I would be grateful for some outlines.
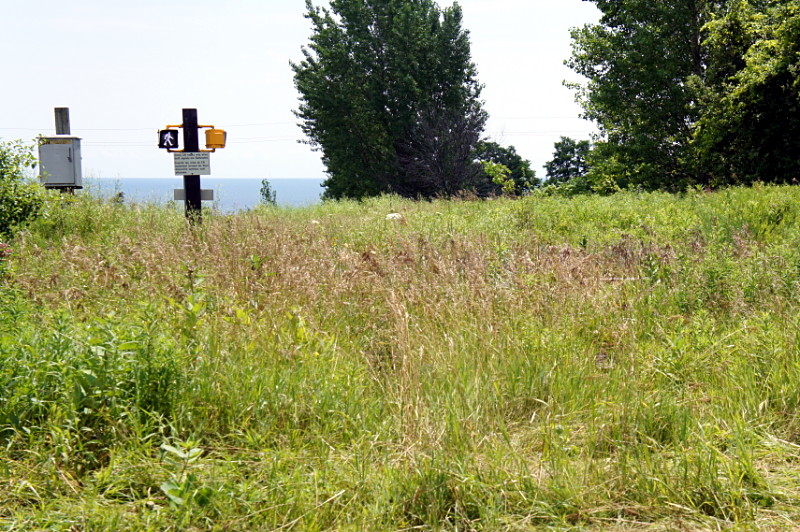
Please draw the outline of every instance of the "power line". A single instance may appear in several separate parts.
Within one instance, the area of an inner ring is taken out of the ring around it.
[[[497,117],[490,115],[489,118],[499,120],[545,120],[556,119],[563,120],[561,119],[580,120],[587,120],[579,116],[524,116],[502,117]]]
[[[562,131],[542,131],[520,132],[496,131],[487,133],[493,137],[513,136],[522,137],[535,137],[539,136],[544,137],[558,135],[581,135],[594,133],[592,130],[575,130],[569,131],[566,130]]]
[[[143,147],[152,147],[154,143],[128,142],[109,142],[96,141],[92,142],[85,142],[81,145],[85,147],[112,148]],[[296,142],[300,140],[295,137],[282,137],[266,138],[255,138],[247,140],[231,140],[227,142],[228,145],[235,144],[253,144],[275,142]]]
[[[118,131],[122,132],[127,131],[158,131],[159,127],[154,127],[120,128],[74,128],[80,131]],[[226,128],[245,127],[259,127],[275,125],[295,125],[297,122],[289,121],[277,121],[273,122],[252,123],[240,124],[225,125]],[[35,128],[23,127],[0,127],[0,131],[40,131],[53,129],[51,127]]]
[[[154,128],[149,128],[80,128],[80,131],[157,131],[158,128]],[[41,128],[9,128],[5,127],[0,129],[4,131],[10,130],[21,131],[36,131],[51,130],[53,127]]]
[[[586,120],[578,116],[504,116],[498,117],[490,116],[490,119],[499,120],[579,120]],[[152,127],[118,128],[94,128],[90,127],[82,128],[74,128],[80,131],[129,132],[138,131],[158,131],[159,127]],[[296,125],[298,122],[290,121],[273,121],[269,122],[252,123],[234,124],[227,124],[223,126],[227,128],[248,127],[260,127],[278,125]],[[0,127],[0,131],[44,131],[52,129],[51,126],[38,128],[22,127]]]

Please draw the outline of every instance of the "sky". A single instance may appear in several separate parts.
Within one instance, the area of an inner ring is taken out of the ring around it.
[[[325,178],[321,155],[305,143],[293,111],[298,105],[298,94],[294,86],[290,61],[299,61],[311,34],[303,0],[137,0],[4,0],[0,25],[0,49],[3,77],[0,87],[0,140],[25,139],[55,134],[54,107],[69,107],[72,134],[82,138],[83,177],[172,177],[172,156],[157,147],[157,131],[169,124],[180,124],[183,108],[197,108],[199,122],[228,131],[228,146],[211,155],[212,176],[226,178]],[[477,66],[479,80],[485,87],[481,97],[490,116],[486,133],[490,140],[514,147],[544,177],[543,165],[552,157],[553,145],[562,135],[585,140],[595,128],[581,118],[573,93],[562,82],[582,80],[562,63],[571,54],[569,28],[596,22],[600,14],[591,3],[578,0],[459,0],[464,13],[463,27],[470,32],[472,57]],[[327,0],[316,0],[314,5],[328,5]],[[440,0],[441,7],[452,3]]]

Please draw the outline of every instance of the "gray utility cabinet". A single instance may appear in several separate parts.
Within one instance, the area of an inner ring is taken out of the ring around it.
[[[42,137],[39,147],[40,180],[46,188],[82,188],[81,151],[80,138],[70,136],[61,135],[50,137]]]

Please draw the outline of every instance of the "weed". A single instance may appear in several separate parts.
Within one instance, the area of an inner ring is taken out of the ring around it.
[[[800,340],[799,191],[791,186],[681,194],[623,192],[612,196],[533,196],[517,200],[409,202],[394,196],[300,208],[269,207],[231,216],[208,213],[201,228],[188,226],[180,210],[78,197],[47,212],[6,244],[15,250],[0,261],[0,521],[18,529],[382,529],[501,530],[548,528],[776,528],[800,518],[798,471]],[[166,441],[161,462],[153,456],[154,442]],[[389,213],[402,213],[404,224],[386,220]],[[202,434],[202,448],[188,437]]]
[[[178,508],[188,508],[195,504],[202,507],[208,505],[213,494],[211,487],[201,485],[196,474],[189,469],[199,460],[203,453],[202,449],[194,446],[194,442],[181,442],[175,446],[164,443],[159,447],[164,453],[164,459],[173,469],[169,479],[160,485],[160,489],[167,497],[171,506]]]

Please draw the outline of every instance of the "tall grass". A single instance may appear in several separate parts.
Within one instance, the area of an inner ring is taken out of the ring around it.
[[[785,527],[798,517],[797,490],[800,390],[798,289],[800,278],[799,192],[788,186],[681,195],[624,193],[617,196],[415,203],[391,197],[297,209],[271,207],[231,216],[208,212],[202,225],[188,226],[178,211],[146,205],[114,205],[87,197],[56,207],[15,240],[4,263],[0,293],[0,521],[18,529],[389,529],[516,530],[536,528],[669,528]],[[168,459],[182,448],[203,451],[190,462]]]

